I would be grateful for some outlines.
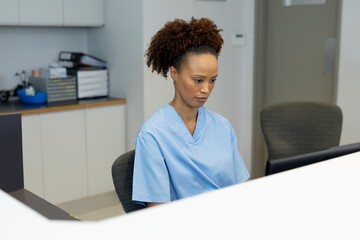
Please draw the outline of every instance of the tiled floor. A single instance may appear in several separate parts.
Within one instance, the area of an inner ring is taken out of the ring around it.
[[[105,219],[120,215],[125,214],[120,202],[115,192],[110,192],[101,194],[68,202],[56,205],[73,216],[83,221],[96,221]]]
[[[83,221],[97,221],[113,217],[124,214],[124,211],[122,207],[120,206],[111,206],[113,207],[109,207],[101,209],[87,213],[82,215],[78,215],[77,218]]]

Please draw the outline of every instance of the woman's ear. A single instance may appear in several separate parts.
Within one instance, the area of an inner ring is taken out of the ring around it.
[[[172,79],[174,80],[172,81],[176,81],[177,73],[177,71],[174,66],[171,66],[170,68],[170,72],[169,70]]]

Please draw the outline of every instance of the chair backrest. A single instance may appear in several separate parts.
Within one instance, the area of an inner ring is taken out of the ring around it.
[[[0,188],[6,192],[10,192],[18,190],[24,188],[23,167],[22,142],[22,137],[21,114],[0,114]]]
[[[265,106],[261,109],[260,116],[261,125],[268,151],[268,160],[278,159],[322,150],[339,145],[342,126],[342,113],[340,108],[335,105],[326,103],[310,102],[285,102],[283,103],[277,103]]]
[[[115,160],[112,166],[112,175],[115,188],[117,194],[122,205],[124,210],[126,213],[145,208],[144,206],[137,204],[132,201],[133,172],[134,165],[135,149],[122,155]]]

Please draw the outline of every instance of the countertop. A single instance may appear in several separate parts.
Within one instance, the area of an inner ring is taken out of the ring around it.
[[[82,100],[70,101],[61,101],[38,105],[28,104],[21,103],[20,101],[16,100],[5,103],[0,103],[0,114],[9,113],[19,113],[23,115],[37,114],[42,113],[54,112],[70,110],[78,109],[82,109],[96,107],[113,105],[122,104],[126,104],[126,99],[122,99],[109,97],[107,98],[99,98]]]

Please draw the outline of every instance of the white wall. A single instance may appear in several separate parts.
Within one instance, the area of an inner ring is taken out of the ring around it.
[[[341,108],[343,112],[343,127],[341,140],[341,144],[346,144],[360,141],[360,129],[359,125],[360,121],[360,106],[359,108],[360,99],[360,45],[359,47],[360,31],[358,25],[360,18],[359,12],[360,8],[360,1],[356,0],[344,0],[342,3],[341,24],[340,41],[340,49],[338,73],[338,80],[337,103]]]
[[[213,92],[206,105],[207,108],[221,114],[229,119],[233,126],[237,134],[239,145],[239,149],[248,168],[251,169],[252,110],[253,84],[254,18],[254,1],[240,0],[214,1],[207,1],[185,0],[181,1],[173,0],[144,0],[144,12],[143,24],[144,28],[143,39],[144,52],[150,42],[151,37],[168,21],[172,21],[176,18],[181,18],[188,21],[192,16],[197,18],[202,17],[207,17],[211,19],[216,23],[218,27],[225,30],[221,33],[225,42],[219,58],[219,77]],[[174,92],[171,77],[166,80],[161,76],[153,73],[144,64],[144,107],[145,117],[150,116],[154,112],[167,103],[172,100]],[[246,45],[239,47],[234,47],[231,42],[231,36],[235,33],[245,34],[246,40]]]
[[[60,50],[78,51],[82,51],[86,52],[88,48],[87,41],[87,30],[84,28],[60,28],[28,27],[6,27],[0,26],[0,89],[13,89],[20,82],[19,78],[14,76],[15,73],[24,70],[30,74],[32,69],[42,67],[46,67],[52,62],[57,61]]]
[[[142,84],[143,74],[143,61],[142,36],[142,1],[106,0],[105,27],[100,28],[89,29],[89,49],[90,53],[108,61],[108,65],[110,77],[110,96],[114,97],[127,98],[126,111],[126,126],[127,150],[133,149],[137,133],[144,119],[143,104],[143,88]]]

